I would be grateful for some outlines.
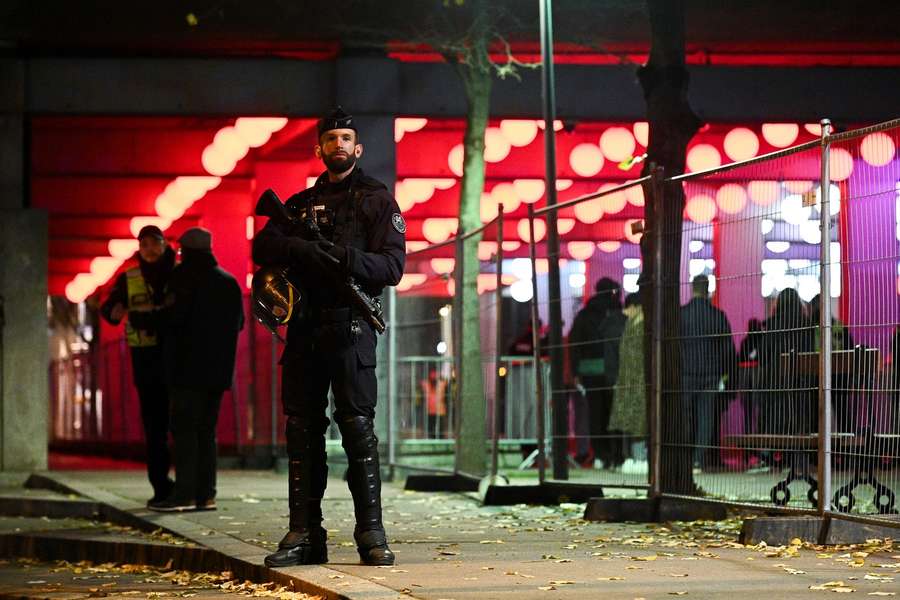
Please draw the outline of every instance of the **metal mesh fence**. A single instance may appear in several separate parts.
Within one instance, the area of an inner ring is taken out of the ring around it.
[[[806,145],[740,166],[680,178],[666,185],[681,185],[686,199],[681,231],[665,230],[662,236],[680,236],[681,272],[670,280],[677,286],[678,307],[665,307],[662,319],[677,323],[675,339],[663,338],[663,352],[675,345],[681,362],[663,361],[663,369],[680,369],[676,377],[663,377],[663,382],[680,381],[680,388],[662,387],[662,402],[669,404],[678,421],[674,426],[681,436],[663,435],[661,453],[662,476],[688,495],[811,508],[816,502],[817,362],[808,355],[815,350],[815,328],[805,305],[816,300],[819,282],[819,227],[814,191],[819,174],[819,147]],[[663,241],[664,247],[672,248],[672,240]]]
[[[900,207],[900,164],[895,153],[900,139],[900,128],[893,124],[835,136],[828,150],[831,185],[831,211],[840,242],[839,253],[832,252],[832,291],[841,291],[829,324],[832,349],[830,388],[832,441],[831,484],[833,489],[832,506],[836,511],[865,515],[896,513],[895,493],[900,483],[900,408],[898,387],[898,345],[900,341]]]
[[[391,464],[412,467],[453,470],[456,406],[454,402],[454,356],[457,345],[452,328],[453,307],[448,298],[448,291],[454,288],[455,246],[453,240],[407,253],[406,270],[393,298],[395,319],[389,325],[395,353],[392,365],[393,393],[389,395],[390,406],[390,449]]]
[[[547,418],[548,448],[566,452],[564,469],[556,462],[553,479],[612,487],[648,486],[647,404],[649,389],[644,371],[644,329],[638,282],[641,264],[638,234],[632,233],[631,225],[641,214],[644,201],[642,181],[617,186],[605,183],[597,193],[587,194],[537,212],[536,226],[540,229],[547,214],[555,213],[560,247],[558,287],[551,285],[547,243],[535,241],[538,314],[542,323],[548,323],[550,310],[558,303],[563,325],[561,378],[546,377]],[[540,346],[543,354],[553,354],[554,345],[548,340]],[[558,298],[550,298],[553,286],[558,288]]]

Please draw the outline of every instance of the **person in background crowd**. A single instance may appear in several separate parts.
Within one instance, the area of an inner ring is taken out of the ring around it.
[[[422,393],[426,407],[427,415],[427,426],[426,435],[431,438],[438,439],[445,437],[444,432],[447,426],[446,394],[447,388],[447,380],[439,377],[436,369],[430,369],[427,377],[420,382]]]
[[[764,433],[789,434],[817,432],[817,421],[815,377],[801,372],[793,365],[790,353],[811,352],[815,349],[815,335],[814,328],[804,313],[802,302],[797,291],[787,287],[778,294],[772,314],[764,323],[759,350],[759,367],[760,371],[759,390],[756,394],[760,402],[759,432]]]
[[[168,246],[161,230],[152,224],[142,228],[138,233],[139,249],[136,255],[138,264],[119,275],[100,309],[101,316],[112,325],[118,325],[124,318],[127,343],[130,349],[133,379],[138,395],[146,447],[147,474],[154,493],[148,504],[168,498],[174,485],[169,476],[171,461],[168,445],[169,417],[169,403],[165,383],[159,319],[159,309],[163,306],[164,291],[176,261],[175,252]]]
[[[163,311],[165,371],[171,405],[171,427],[174,439],[176,480],[173,491],[166,499],[148,504],[149,509],[164,512],[216,509],[216,427],[222,396],[232,385],[238,336],[244,322],[241,288],[233,276],[219,267],[213,254],[211,234],[204,228],[190,228],[180,238],[182,263],[175,267],[166,290],[165,307]]]
[[[762,338],[762,322],[756,318],[749,318],[747,325],[747,334],[741,342],[738,354],[738,365],[736,387],[739,391],[744,414],[743,427],[743,434],[758,433],[756,421],[758,416],[759,406],[756,390],[759,385],[759,357]],[[752,449],[747,451],[748,457],[748,465],[755,466],[761,462],[761,458]]]
[[[861,386],[853,383],[852,373],[832,373],[831,391],[833,423],[834,431],[843,432],[854,432],[856,425],[852,414],[850,389],[857,389]],[[848,328],[836,317],[832,316],[831,327],[832,352],[853,349],[854,344]],[[821,314],[821,296],[818,294],[809,301],[808,308],[810,326],[814,328],[815,346],[817,350],[821,348],[821,334],[819,329]]]
[[[610,421],[610,429],[623,431],[630,441],[630,457],[626,458],[622,468],[623,473],[639,473],[647,471],[647,444],[645,439],[648,434],[647,417],[647,408],[648,390],[645,382],[644,337],[644,319],[640,292],[626,295],[623,312],[627,318],[621,341],[619,355],[619,369]]]
[[[727,381],[736,371],[736,354],[731,335],[730,325],[724,312],[714,306],[709,299],[709,277],[701,274],[692,279],[692,299],[680,310],[680,328],[682,359],[683,397],[685,408],[692,416],[695,468],[708,469],[720,466],[718,442],[720,408],[718,401]]]
[[[595,285],[595,293],[576,316],[568,338],[570,367],[574,385],[586,398],[589,416],[589,430],[595,458],[595,465],[599,468],[617,468],[623,461],[620,439],[611,439],[609,424],[614,391],[619,369],[619,344],[625,325],[625,317],[621,309],[621,289],[618,283],[608,278],[600,278]]]

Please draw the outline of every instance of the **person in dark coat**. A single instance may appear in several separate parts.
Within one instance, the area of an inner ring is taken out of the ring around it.
[[[192,227],[180,237],[182,261],[173,272],[166,291],[164,354],[166,381],[171,402],[171,425],[175,447],[176,480],[173,492],[166,500],[149,504],[150,509],[164,512],[194,510],[211,510],[215,508],[216,482],[216,425],[223,392],[232,386],[238,336],[244,322],[241,288],[233,276],[219,267],[211,249],[211,235],[206,229]]]
[[[680,331],[682,360],[683,396],[684,406],[691,416],[694,445],[694,467],[707,468],[718,466],[718,440],[721,392],[729,378],[735,376],[737,359],[729,322],[724,312],[714,306],[709,299],[709,278],[705,275],[698,275],[692,279],[692,298],[680,311]]]
[[[137,265],[123,272],[117,277],[109,295],[100,308],[101,317],[114,326],[125,320],[126,341],[130,349],[133,380],[137,390],[146,447],[147,474],[153,490],[153,496],[147,503],[161,501],[171,494],[173,483],[169,476],[171,461],[168,443],[169,421],[169,401],[163,376],[164,370],[160,336],[159,309],[163,306],[164,291],[176,262],[175,252],[169,247],[161,230],[152,224],[138,231],[139,249],[136,253]]]
[[[759,347],[760,391],[756,394],[760,399],[760,419],[759,428],[762,433],[791,434],[811,433],[817,431],[816,386],[815,376],[803,373],[791,363],[790,353],[811,352],[815,350],[815,327],[806,317],[801,299],[796,290],[787,287],[779,293],[772,315],[765,321]]]
[[[601,461],[604,468],[615,468],[624,461],[621,439],[612,439],[608,429],[619,368],[619,347],[626,320],[621,308],[621,289],[618,283],[608,278],[601,278],[595,285],[595,294],[576,315],[568,337],[570,368],[576,390],[585,397],[588,409],[591,444],[596,461]]]

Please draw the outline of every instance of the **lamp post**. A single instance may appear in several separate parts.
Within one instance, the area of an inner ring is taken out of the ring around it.
[[[567,453],[568,413],[567,397],[563,388],[563,370],[562,325],[560,298],[559,241],[556,211],[548,211],[547,216],[548,301],[549,324],[550,364],[552,423],[552,441],[551,446],[553,474],[553,479],[568,479]],[[542,97],[543,105],[546,197],[547,206],[556,205],[556,152],[554,123],[556,110],[555,101],[553,54],[552,0],[539,0],[542,66]]]

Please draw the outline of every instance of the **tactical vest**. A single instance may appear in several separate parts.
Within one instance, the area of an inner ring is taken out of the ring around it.
[[[143,277],[139,267],[127,270],[126,274],[128,307],[128,312],[148,312],[153,309],[152,290]],[[157,345],[157,336],[144,330],[134,328],[129,319],[126,323],[126,337],[128,345],[132,347],[148,347]]]

